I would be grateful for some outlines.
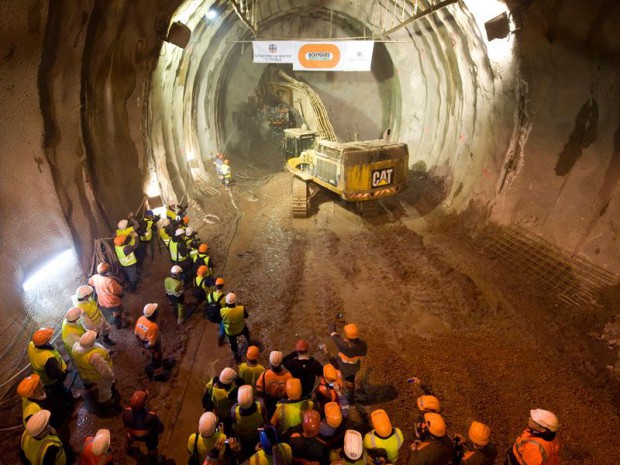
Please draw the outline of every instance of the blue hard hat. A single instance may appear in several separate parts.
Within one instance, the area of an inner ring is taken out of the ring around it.
[[[263,450],[267,455],[272,455],[272,447],[278,444],[278,437],[276,429],[270,425],[266,425],[259,435],[260,439],[260,443]]]
[[[145,215],[148,216],[153,216],[153,211],[151,210],[146,210]]]

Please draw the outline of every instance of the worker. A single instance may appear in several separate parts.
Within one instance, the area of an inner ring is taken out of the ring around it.
[[[318,411],[314,410],[308,410],[304,412],[302,428],[302,432],[293,433],[290,438],[290,445],[296,462],[299,461],[307,465],[315,464],[316,465],[325,465],[329,464],[329,449],[326,443],[318,437],[321,419]]]
[[[110,267],[108,263],[102,262],[97,265],[97,273],[89,278],[88,284],[94,288],[97,296],[97,304],[107,320],[111,319],[118,330],[129,326],[129,321],[123,317],[123,304],[122,299],[124,295],[124,291],[123,287],[119,282],[110,272]]]
[[[249,316],[247,311],[244,306],[238,305],[237,301],[237,297],[234,293],[230,292],[226,296],[226,306],[220,309],[220,314],[225,333],[228,339],[234,358],[237,363],[241,363],[241,357],[238,351],[237,337],[243,335],[246,339],[248,344],[250,344],[250,335],[248,326],[246,324],[245,319]]]
[[[148,456],[151,461],[155,461],[158,457],[158,445],[159,435],[164,431],[164,426],[155,412],[147,410],[146,403],[149,393],[145,390],[137,390],[132,395],[129,401],[129,407],[124,410],[122,414],[122,420],[126,433],[126,450],[129,454],[133,446],[134,442],[145,442],[148,452]]]
[[[416,437],[419,437],[410,446],[411,450],[408,465],[448,465],[451,461],[453,456],[454,444],[451,438],[447,435],[445,422],[440,414],[433,412],[427,412],[423,414],[424,422],[421,429],[416,431]]]
[[[294,378],[299,378],[302,384],[302,397],[310,397],[313,391],[316,382],[316,378],[323,374],[323,368],[320,362],[319,362],[309,355],[309,344],[305,339],[299,339],[296,344],[295,351],[287,355],[283,359],[283,364],[291,373]]]
[[[175,265],[170,269],[171,276],[166,278],[164,283],[165,287],[165,291],[169,301],[175,312],[178,324],[182,324],[185,318],[184,291],[184,287],[181,278],[183,269],[179,266]]]
[[[50,424],[51,411],[46,410],[41,410],[31,416],[26,425],[26,427],[21,439],[21,448],[22,462],[32,465],[66,465],[67,461],[63,445],[55,430]]]
[[[89,320],[84,320],[87,329],[95,331],[98,336],[102,336],[102,341],[106,344],[112,346],[116,343],[110,339],[109,335],[111,327],[93,298],[93,287],[87,285],[78,287],[75,294],[72,298],[75,305],[83,310],[83,314],[87,316]]]
[[[83,310],[79,307],[72,307],[67,312],[61,326],[61,336],[66,352],[70,357],[72,354],[72,347],[86,331],[86,329],[81,321]]]
[[[363,440],[361,433],[355,430],[350,429],[345,431],[343,447],[330,452],[330,465],[366,465],[364,454]]]
[[[137,289],[138,275],[137,259],[135,253],[139,246],[137,242],[132,245],[127,243],[128,236],[122,235],[120,236],[116,236],[113,241],[116,255],[122,270],[128,283],[129,291],[133,292]]]
[[[22,418],[24,426],[25,427],[29,418],[35,413],[45,408],[41,405],[47,398],[43,385],[40,380],[40,378],[37,374],[33,374],[23,379],[18,385],[17,390],[17,395],[21,398],[22,408]]]
[[[192,256],[193,266],[194,273],[201,266],[207,266],[208,270],[207,277],[213,277],[213,270],[214,266],[211,258],[208,254],[208,244],[202,242],[198,247],[197,254]]]
[[[224,155],[221,153],[217,153],[215,158],[214,159],[213,163],[215,167],[216,173],[217,176],[220,181],[223,181],[223,176],[221,171],[221,167],[224,162]]]
[[[166,218],[170,220],[171,221],[175,221],[178,214],[177,212],[177,208],[175,204],[168,204],[166,210]]]
[[[156,222],[159,221],[159,217],[155,215],[152,210],[146,210],[143,218],[139,222],[138,232],[141,246],[141,249],[146,253],[147,248],[149,249],[151,258],[151,264],[154,259],[154,251],[153,230],[156,229]]]
[[[237,393],[239,386],[242,386],[244,382],[237,374],[234,369],[227,367],[221,371],[219,376],[215,376],[206,384],[204,393],[202,399],[203,408],[207,411],[213,411],[220,419],[224,424],[226,428],[226,432],[232,431],[232,424],[231,409],[237,400]]]
[[[81,465],[113,465],[113,454],[110,447],[111,441],[109,429],[99,429],[94,436],[89,436],[85,438],[84,444],[80,455]]]
[[[165,366],[163,357],[159,327],[156,322],[158,314],[158,303],[147,303],[143,309],[143,314],[137,321],[134,330],[134,334],[142,346],[149,351],[151,357],[149,362],[146,367],[146,371],[149,378],[158,381],[167,381],[169,374],[169,367]]]
[[[286,442],[280,442],[276,431],[274,427],[270,425],[266,425],[259,435],[259,450],[249,458],[249,465],[292,465],[293,457],[291,447]]]
[[[192,227],[188,226],[185,230],[185,236],[183,239],[186,245],[190,251],[190,258],[192,262],[198,253],[198,248],[201,242],[199,237],[197,235],[196,231],[194,231]]]
[[[201,415],[198,425],[198,433],[194,433],[189,436],[187,445],[190,456],[197,458],[191,463],[201,464],[208,463],[207,458],[214,459],[219,462],[224,460],[226,450],[226,446],[225,442],[227,438],[223,431],[218,430],[217,417],[213,412],[206,412]]]
[[[115,381],[115,375],[113,369],[113,364],[109,352],[101,345],[95,342],[96,338],[96,331],[88,330],[74,345],[72,349],[73,359],[81,379],[86,386],[96,384],[98,391],[98,402],[100,407],[104,408],[117,406],[113,396],[113,385]]]
[[[277,402],[275,411],[271,419],[271,423],[283,438],[289,438],[296,428],[302,424],[305,410],[314,409],[314,402],[306,398],[302,398],[302,390],[301,381],[297,378],[292,378],[287,380],[285,386],[287,398],[282,399]]]
[[[172,226],[171,220],[167,218],[164,218],[161,223],[161,226],[159,227],[158,234],[160,239],[164,244],[168,248],[169,243],[172,237],[174,232]]]
[[[237,402],[231,409],[232,429],[240,440],[242,455],[245,457],[252,455],[255,446],[259,440],[259,428],[262,428],[268,421],[266,408],[262,399],[255,399],[252,386],[246,384],[239,387],[237,394]]]
[[[273,415],[277,402],[286,397],[286,384],[287,380],[292,379],[291,373],[282,365],[283,355],[281,351],[272,351],[269,356],[270,368],[264,371],[256,383],[256,394],[262,396],[266,404],[269,416]]]
[[[419,412],[416,419],[414,419],[414,431],[416,435],[417,439],[421,439],[420,435],[425,431],[425,425],[424,414],[428,412],[440,413],[441,409],[441,404],[439,400],[436,396],[430,395],[423,395],[418,397],[416,401],[417,407]]]
[[[198,308],[205,302],[207,294],[213,282],[211,278],[207,276],[208,272],[208,266],[203,265],[198,268],[196,272],[196,276],[194,277],[192,293],[195,299],[196,308]]]
[[[459,435],[455,435],[454,440],[455,445],[452,462],[454,464],[479,465],[493,465],[497,457],[498,453],[496,446],[490,442],[490,428],[486,425],[477,421],[473,421],[470,426],[468,433],[468,441]]]
[[[320,411],[324,411],[326,403],[333,402],[338,403],[345,417],[348,416],[349,405],[348,400],[343,391],[343,385],[342,374],[331,364],[326,364],[322,369],[323,374],[314,392],[314,398],[317,402]]]
[[[248,347],[246,354],[246,362],[241,363],[238,368],[238,373],[245,383],[251,386],[254,392],[256,389],[256,384],[260,376],[265,370],[264,366],[258,363],[260,352],[258,347],[253,345]]]
[[[189,253],[190,251],[183,240],[185,232],[182,228],[178,228],[168,245],[169,252],[172,263],[181,267],[183,271],[182,278],[184,282],[189,282],[191,279],[191,265],[189,257]]]
[[[222,182],[224,186],[225,186],[227,190],[230,190],[230,187],[232,179],[232,173],[230,165],[230,161],[226,158],[220,168],[221,173],[222,177]]]
[[[346,427],[342,411],[339,404],[335,402],[330,402],[325,405],[324,412],[324,418],[321,422],[319,433],[319,437],[326,443],[330,449],[336,447],[342,447],[342,442],[344,438]]]
[[[395,464],[398,458],[398,454],[404,440],[402,431],[398,428],[394,428],[385,410],[380,409],[371,412],[371,421],[373,429],[364,436],[363,442],[366,453],[370,459]]]
[[[51,339],[55,330],[48,328],[42,328],[34,332],[31,340],[28,345],[28,356],[31,367],[34,373],[38,375],[46,391],[53,393],[59,397],[70,401],[68,392],[64,386],[64,381],[67,375],[67,366],[60,354],[51,344]]]
[[[558,420],[555,414],[547,410],[541,409],[532,409],[530,413],[527,427],[517,439],[507,455],[506,460],[506,465],[556,465],[560,463],[560,445],[557,435],[557,430],[559,425]]]
[[[335,326],[331,324],[330,331],[330,335],[333,341],[339,349],[337,360],[338,364],[337,368],[340,370],[344,379],[345,386],[348,392],[349,400],[352,404],[355,400],[355,378],[361,367],[361,361],[367,352],[367,346],[366,342],[359,338],[359,331],[357,325],[353,324],[348,324],[344,326],[345,338],[341,337],[335,330]]]
[[[206,299],[207,304],[206,309],[206,315],[208,320],[219,325],[218,338],[218,346],[222,346],[224,342],[225,332],[224,325],[223,325],[220,311],[225,301],[225,293],[223,292],[224,282],[223,278],[219,277],[215,280],[215,289],[208,293]]]
[[[128,238],[127,244],[132,246],[136,245],[136,239],[138,236],[137,230],[139,225],[138,224],[133,217],[133,214],[130,214],[129,220],[125,219],[120,220],[117,225],[117,228],[115,232],[115,237],[123,236],[127,236]]]

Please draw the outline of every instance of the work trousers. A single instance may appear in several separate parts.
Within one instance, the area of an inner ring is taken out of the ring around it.
[[[235,335],[227,335],[230,344],[231,350],[232,351],[234,356],[237,357],[239,356],[238,351],[238,346],[237,337],[243,335],[246,339],[249,345],[250,340],[250,336],[248,327],[246,325],[243,330],[239,334]]]

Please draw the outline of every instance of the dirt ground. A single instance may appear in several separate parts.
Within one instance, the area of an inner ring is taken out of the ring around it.
[[[450,434],[465,433],[471,420],[489,423],[502,460],[507,449],[526,424],[531,407],[553,410],[560,420],[563,463],[609,465],[620,462],[618,402],[620,392],[607,367],[615,361],[606,344],[595,337],[618,310],[617,301],[608,300],[588,308],[571,308],[552,295],[538,276],[521,273],[484,249],[488,232],[468,226],[467,215],[448,217],[434,208],[441,202],[441,186],[421,182],[395,199],[383,202],[383,214],[366,220],[321,190],[312,200],[314,213],[307,219],[291,219],[290,210],[291,175],[282,173],[252,179],[240,178],[231,195],[221,189],[221,195],[191,202],[192,225],[209,245],[219,274],[248,308],[250,333],[263,347],[262,360],[265,365],[270,350],[292,351],[297,338],[307,338],[319,361],[327,361],[317,345],[325,342],[332,353],[336,352],[327,334],[328,323],[356,322],[370,350],[364,361],[359,402],[350,422],[365,433],[369,412],[383,407],[408,440],[412,440],[416,398],[422,392],[406,380],[416,375],[441,399]],[[151,394],[150,407],[159,413],[167,427],[161,438],[161,451],[169,465],[187,463],[186,442],[202,412],[200,398],[208,378],[233,362],[227,347],[217,348],[215,326],[196,314],[178,328],[163,294],[163,280],[171,264],[163,253],[145,269],[139,293],[128,297],[127,307],[135,320],[146,302],[160,303],[164,350],[178,361],[172,381],[164,383],[149,382],[143,370],[141,350],[128,330],[114,332],[116,384],[124,405],[135,388],[147,387]],[[136,458],[124,456],[121,418],[95,416],[87,395],[71,421],[72,447],[78,451],[84,437],[102,427],[111,428],[116,464],[136,463]],[[18,434],[3,438],[6,451],[0,463],[12,463],[19,443]],[[201,221],[207,213],[218,215],[222,222],[213,225]],[[402,447],[400,461],[407,460],[407,447]]]

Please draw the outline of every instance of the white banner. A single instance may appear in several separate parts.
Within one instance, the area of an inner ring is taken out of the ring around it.
[[[253,43],[254,63],[293,63],[293,52],[294,54],[293,46],[294,42],[290,41],[254,41]]]
[[[293,70],[300,71],[370,71],[374,46],[374,41],[340,41],[336,42],[294,42],[293,53]]]

